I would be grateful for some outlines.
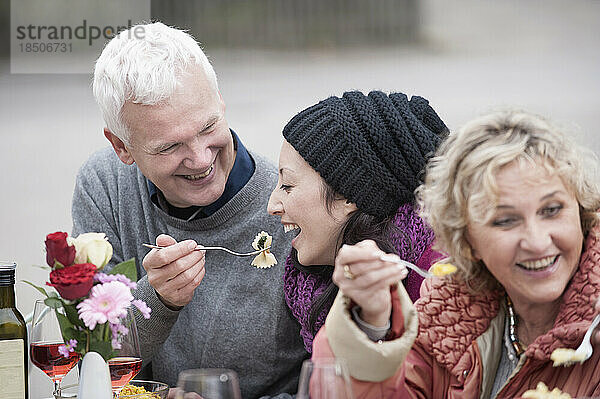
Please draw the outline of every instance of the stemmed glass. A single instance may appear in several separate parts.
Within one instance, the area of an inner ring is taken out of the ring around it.
[[[43,300],[37,300],[34,306],[34,310],[30,334],[30,358],[33,364],[49,376],[54,381],[54,390],[53,394],[56,398],[61,396],[61,382],[63,378],[77,363],[79,359],[79,354],[75,352],[69,352],[67,357],[60,353],[58,349],[64,342],[56,314],[59,310],[53,309],[46,305]]]
[[[225,369],[192,369],[183,371],[179,374],[176,392],[176,399],[241,399],[238,376],[233,370]]]
[[[120,347],[117,351],[117,356],[112,358],[108,362],[110,372],[112,388],[114,397],[118,397],[121,390],[126,385],[137,375],[141,368],[142,364],[139,342],[138,333],[132,308],[130,306],[127,310],[127,315],[123,319],[123,325],[127,330],[127,334],[121,334],[117,340]]]
[[[301,370],[297,395],[296,399],[352,399],[354,398],[347,366],[343,359],[336,359],[324,358],[326,359],[308,360],[304,361]]]

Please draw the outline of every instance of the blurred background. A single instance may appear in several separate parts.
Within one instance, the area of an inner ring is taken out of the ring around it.
[[[216,70],[230,125],[248,146],[277,162],[282,127],[295,113],[330,95],[339,95],[349,89],[396,91],[426,97],[451,129],[480,114],[500,107],[515,106],[541,113],[564,125],[584,145],[597,153],[600,149],[596,124],[600,110],[600,0],[214,0],[180,1],[151,0],[151,18],[190,30],[202,45]],[[18,262],[17,278],[44,284],[48,273],[34,267],[46,263],[42,245],[47,232],[71,230],[70,204],[76,170],[92,152],[108,144],[102,134],[103,123],[91,92],[91,62],[87,74],[10,74],[10,1],[0,0],[0,83],[1,159],[0,258]],[[17,282],[17,306],[27,315],[40,295],[25,283]],[[42,378],[39,396],[49,393],[50,382]]]

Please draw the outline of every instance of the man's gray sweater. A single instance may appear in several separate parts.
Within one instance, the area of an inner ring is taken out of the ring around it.
[[[149,195],[147,180],[135,165],[128,166],[122,163],[110,147],[93,154],[78,173],[72,204],[73,236],[86,232],[105,232],[114,249],[113,259],[107,268],[135,256],[139,281],[135,296],[145,301],[152,308],[151,319],[137,318],[144,362],[152,361],[153,378],[175,386],[180,371],[195,368],[229,368],[238,372],[243,398],[250,398],[296,391],[301,362],[307,357],[299,333],[299,326],[288,310],[283,297],[283,263],[290,250],[290,239],[285,237],[278,219],[267,214],[266,205],[277,178],[276,168],[263,157],[251,152],[256,165],[254,173],[246,185],[230,200],[211,216],[187,222],[170,216],[152,202]],[[209,251],[206,255],[206,273],[191,302],[179,311],[173,311],[164,306],[149,283],[141,263],[148,251],[141,243],[154,243],[157,236],[163,232],[178,240],[193,239],[200,244],[224,246],[240,252],[250,252],[253,239],[262,229],[273,236],[273,252],[280,263],[269,269],[256,269],[250,265],[252,257],[236,257],[221,251]]]

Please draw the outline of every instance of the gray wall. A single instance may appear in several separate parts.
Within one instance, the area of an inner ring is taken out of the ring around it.
[[[330,47],[372,45],[386,45],[413,42],[417,40],[420,23],[418,0],[205,0],[198,1],[188,0],[174,1],[152,0],[151,16],[168,24],[189,29],[204,45],[212,47],[295,48]]]

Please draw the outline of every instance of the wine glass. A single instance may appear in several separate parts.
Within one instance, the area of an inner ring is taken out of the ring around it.
[[[126,316],[122,318],[122,324],[127,330],[127,334],[119,334],[117,341],[121,348],[116,350],[118,355],[108,360],[111,379],[112,388],[114,396],[117,397],[124,386],[137,375],[141,368],[142,364],[137,327],[136,326],[135,319],[132,307],[128,307]]]
[[[46,305],[42,299],[35,302],[30,335],[30,357],[33,365],[39,368],[51,378],[54,383],[54,390],[53,394],[56,398],[61,396],[61,382],[63,378],[77,363],[79,359],[79,354],[75,352],[70,352],[67,358],[57,350],[64,342],[56,314],[60,309],[56,310]]]
[[[179,374],[176,392],[176,399],[241,399],[241,395],[238,377],[234,370],[226,369],[192,369],[183,371]]]
[[[354,397],[346,363],[343,359],[325,358],[324,359],[304,360],[300,374],[297,399],[353,399]]]

